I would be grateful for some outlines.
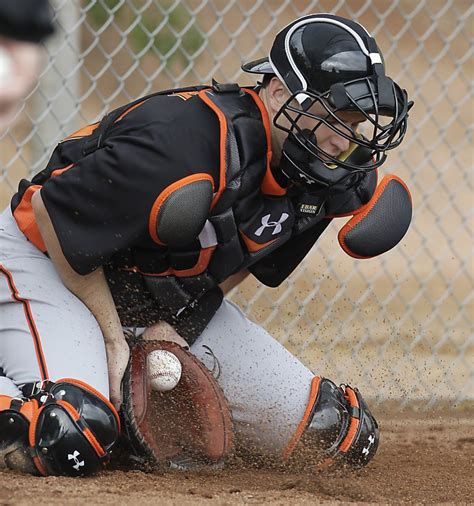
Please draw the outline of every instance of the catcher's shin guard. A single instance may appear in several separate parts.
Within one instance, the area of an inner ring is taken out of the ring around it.
[[[284,458],[288,459],[297,449],[305,453],[316,454],[317,468],[323,469],[337,463],[349,465],[354,468],[364,467],[374,456],[377,450],[379,439],[379,430],[378,425],[358,390],[347,385],[337,386],[331,381],[325,378],[314,377],[311,387],[310,399],[303,418],[300,423],[296,432],[284,452]]]
[[[24,400],[0,397],[0,466],[41,475],[60,475],[81,476],[93,474],[99,470],[108,462],[111,449],[119,436],[120,424],[118,414],[110,402],[92,387],[80,381],[72,379],[63,379],[56,382],[47,382],[37,391],[32,399]]]
[[[9,469],[37,475],[39,474],[29,451],[28,433],[31,420],[36,416],[39,408],[38,403],[36,399],[26,400],[0,395],[0,469]]]

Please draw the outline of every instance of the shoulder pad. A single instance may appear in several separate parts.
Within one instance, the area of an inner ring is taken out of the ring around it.
[[[213,195],[213,179],[209,174],[199,173],[182,179],[174,183],[161,192],[153,205],[149,220],[149,233],[153,240],[160,245],[175,246],[183,246],[195,240],[203,228],[208,215]]]
[[[213,79],[212,82],[212,88],[214,92],[221,93],[231,93],[240,92],[241,88],[240,87],[237,83],[220,83]]]
[[[338,239],[341,246],[346,253],[355,258],[371,258],[389,250],[399,243],[408,230],[412,216],[412,205],[411,196],[407,186],[401,179],[393,175],[386,175],[378,186],[369,202],[359,210],[339,232]]]

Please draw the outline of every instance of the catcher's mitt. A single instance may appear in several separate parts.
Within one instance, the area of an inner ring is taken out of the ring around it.
[[[130,344],[131,351],[129,364],[124,376],[122,413],[125,434],[137,459],[143,462],[184,469],[204,464],[220,464],[232,447],[232,424],[230,411],[224,395],[216,380],[201,362],[193,355],[175,343],[167,341],[156,341],[138,340]],[[147,370],[147,355],[155,350],[165,350],[174,354],[182,364],[182,373],[180,381],[173,390],[162,392],[152,390]]]

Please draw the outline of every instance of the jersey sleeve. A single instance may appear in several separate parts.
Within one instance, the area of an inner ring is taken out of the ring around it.
[[[154,129],[146,128],[139,131],[120,130],[105,141],[105,146],[84,157],[69,169],[49,179],[42,188],[41,194],[64,255],[72,268],[79,274],[86,274],[107,263],[116,253],[149,240],[148,220],[154,203],[160,193],[171,184],[196,172],[203,172],[212,162],[206,159],[206,150],[190,141],[184,151],[179,143],[183,137],[176,139],[176,132],[165,125],[161,127],[155,125]],[[196,151],[199,147],[199,157]]]
[[[270,287],[277,287],[291,274],[302,261],[331,222],[331,219],[323,219],[314,226],[303,232],[291,238],[281,246],[251,266],[249,267],[249,271],[263,284]]]

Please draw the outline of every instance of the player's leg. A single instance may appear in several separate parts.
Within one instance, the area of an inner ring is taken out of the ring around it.
[[[0,395],[5,395],[11,397],[21,397],[22,393],[18,386],[9,378],[5,377],[2,370],[0,370]]]
[[[361,464],[360,459],[351,453],[367,448],[360,439],[372,434],[378,438],[376,425],[359,393],[349,388],[338,388],[329,380],[315,376],[311,371],[263,329],[247,319],[240,309],[225,299],[223,304],[203,333],[191,347],[191,351],[203,361],[215,374],[230,404],[238,440],[251,450],[264,454],[285,459],[298,447],[311,446],[320,456],[335,455],[342,448],[356,463]],[[368,453],[361,454],[367,462],[375,452],[376,444],[372,443]],[[353,415],[358,415],[357,422]]]
[[[191,347],[191,351],[215,374],[231,406],[236,430],[240,439],[245,438],[249,444],[257,444],[260,451],[272,454],[281,454],[295,431],[304,413],[310,392],[311,382],[314,374],[262,328],[247,319],[241,310],[225,299],[222,305],[203,333]]]
[[[0,366],[4,375],[18,386],[47,379],[54,381],[59,378],[72,377],[85,381],[108,397],[108,383],[105,348],[100,328],[89,310],[64,286],[51,261],[30,243],[17,228],[8,210],[1,215],[0,223]]]
[[[23,444],[29,439],[24,437],[30,423],[33,419],[38,430],[44,430],[45,434],[38,433],[38,442],[46,439],[56,430],[71,433],[70,418],[74,410],[81,412],[83,406],[95,403],[102,415],[96,415],[99,422],[96,430],[108,433],[117,429],[116,413],[108,401],[108,381],[106,356],[102,334],[96,321],[88,310],[62,283],[51,261],[30,243],[17,228],[9,210],[0,215],[0,367],[2,374],[0,381],[0,458],[3,438],[3,449],[11,444]],[[63,437],[59,447],[66,461],[59,465],[56,461],[49,463],[43,463],[41,472],[56,474],[60,472],[82,474],[89,469],[88,464],[80,465],[75,461],[84,462],[73,452],[84,446],[80,435],[68,443]],[[54,426],[42,421],[46,414],[60,425]],[[42,406],[41,398],[48,398],[50,404],[57,408]],[[59,450],[45,446],[48,455],[53,455]],[[54,382],[63,386],[61,391],[55,391]],[[15,427],[19,430],[9,430],[10,434],[6,436],[6,427]],[[69,466],[61,471],[61,466],[69,462]],[[12,442],[17,433],[21,439]],[[38,390],[47,389],[38,396]],[[67,455],[75,455],[67,461]],[[68,404],[68,409],[61,411]],[[99,460],[106,456],[100,455]]]

